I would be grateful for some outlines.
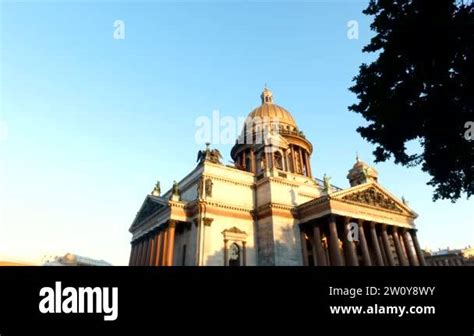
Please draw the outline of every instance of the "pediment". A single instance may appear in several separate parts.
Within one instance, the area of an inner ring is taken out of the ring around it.
[[[226,232],[233,233],[242,234],[246,234],[246,232],[241,230],[238,228],[234,226],[235,227],[233,227],[229,229],[224,230],[223,233]]]
[[[131,229],[136,226],[144,220],[148,218],[152,215],[160,211],[168,206],[167,201],[160,197],[148,195],[145,199],[132,224]]]
[[[330,199],[335,199],[346,202],[354,203],[396,213],[403,215],[414,217],[418,215],[399,199],[394,196],[378,184],[379,183],[372,183],[362,184],[357,186],[339,191],[330,195]]]
[[[247,236],[246,232],[241,230],[235,226],[231,228],[223,231],[222,230],[223,237],[224,235],[224,240],[236,240],[245,241],[247,237]]]

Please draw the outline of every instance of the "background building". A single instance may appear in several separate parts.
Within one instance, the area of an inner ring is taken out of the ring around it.
[[[77,255],[75,254],[68,253],[63,256],[47,256],[43,257],[43,263],[42,261],[43,266],[112,266],[111,264],[103,260],[99,260]]]
[[[474,248],[469,246],[462,249],[450,249],[449,247],[445,249],[441,249],[437,251],[425,251],[425,257],[427,265],[432,266],[474,266]]]

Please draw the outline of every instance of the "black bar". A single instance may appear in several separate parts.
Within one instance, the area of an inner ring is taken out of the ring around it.
[[[270,329],[291,328],[295,331],[307,327],[313,336],[316,326],[321,326],[321,330],[352,331],[356,334],[362,333],[383,335],[386,327],[390,331],[398,330],[410,334],[419,327],[425,335],[447,327],[452,335],[473,335],[473,283],[474,267],[396,267],[392,268],[314,267],[257,267],[239,268],[209,267],[205,268],[106,267],[0,267],[0,332],[1,336],[24,335],[32,326],[35,334],[43,334],[79,332],[85,334],[115,334],[131,327],[136,335],[151,331],[153,335],[168,334],[183,327],[192,327],[197,333],[224,323],[232,329],[242,326],[242,332],[249,333],[252,325],[264,325]],[[95,313],[87,314],[44,313],[39,312],[40,290],[43,286],[54,288],[57,281],[64,287],[118,287],[118,318],[114,321],[103,321],[104,314]],[[434,313],[396,315],[392,314],[331,314],[329,306],[371,306],[375,307],[398,306],[434,307]],[[366,295],[365,289],[372,286],[383,292],[390,288],[435,288],[432,295]],[[329,295],[329,287],[354,291],[361,287],[364,294],[352,298],[342,295]],[[382,329],[373,327],[379,322],[387,322]]]

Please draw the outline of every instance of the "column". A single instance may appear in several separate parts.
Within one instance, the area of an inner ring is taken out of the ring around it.
[[[140,253],[138,261],[138,266],[142,266],[143,258],[145,251],[145,238],[143,237],[141,237],[140,248]]]
[[[313,266],[318,266],[317,258],[316,247],[314,240],[314,236],[312,240],[310,237],[310,239],[312,250],[312,254]]]
[[[270,153],[267,154],[270,156],[271,160],[271,170],[273,171],[275,168],[274,150],[273,145],[271,145],[271,149]]]
[[[403,239],[404,239],[404,243],[408,256],[409,261],[411,266],[419,266],[419,264],[412,244],[410,235],[408,231],[404,229],[402,233]]]
[[[288,149],[286,151],[286,155],[287,171],[289,172],[293,172],[292,168],[293,170],[292,163],[290,161],[289,156],[291,155],[291,151],[292,150]]]
[[[299,154],[300,164],[301,170],[301,174],[303,174],[304,173],[303,168],[304,168],[303,159],[302,149],[300,146],[298,150]]]
[[[156,232],[153,232],[151,237],[150,252],[150,258],[148,264],[148,266],[154,266],[155,262],[156,254],[156,239],[157,237]]]
[[[162,233],[161,231],[157,231],[156,238],[155,250],[156,252],[155,261],[154,265],[157,266],[161,266],[161,253],[162,237]]]
[[[154,233],[150,233],[149,244],[149,249],[148,247],[149,253],[149,254],[146,266],[150,266],[153,264],[151,264],[154,251]]]
[[[174,256],[174,243],[175,233],[176,221],[172,220],[170,220],[168,226],[168,234],[167,255],[167,266],[173,266]]]
[[[407,249],[406,249],[403,237],[403,228],[402,230],[401,228],[397,230],[397,234],[399,238],[400,246],[402,250],[404,256],[407,261],[407,265],[409,266],[410,265],[408,257]]]
[[[302,165],[303,163],[302,169],[304,176],[308,176],[307,162],[306,159],[306,151],[301,148],[300,149],[300,154]]]
[[[256,171],[256,167],[255,152],[253,148],[251,150],[251,170],[254,174]]]
[[[137,266],[138,265],[140,249],[140,242],[136,240],[135,242],[134,240],[135,249],[133,262],[133,266]]]
[[[149,233],[147,233],[145,241],[146,241],[146,247],[144,256],[143,263],[144,266],[148,266],[150,257],[150,249],[151,241]]]
[[[331,266],[342,266],[342,259],[339,248],[339,243],[337,231],[336,221],[334,216],[330,214],[328,222],[329,230],[329,247]]]
[[[144,262],[144,266],[148,266],[149,264],[150,254],[150,250],[151,242],[150,235],[151,234],[147,233],[147,237],[146,239],[147,243],[145,253]]]
[[[401,245],[400,242],[397,230],[397,227],[394,226],[392,230],[392,235],[397,253],[399,261],[400,266],[409,266],[409,264]]]
[[[129,262],[128,265],[131,266],[133,257],[133,253],[134,249],[133,243],[131,243],[130,254],[129,258]]]
[[[224,266],[228,266],[228,240],[226,239],[224,239]]]
[[[416,252],[419,262],[420,266],[426,266],[426,263],[424,257],[423,252],[420,247],[417,237],[416,232],[416,230],[412,230],[411,233],[412,241],[413,241]]]
[[[247,170],[246,163],[246,149],[244,149],[242,153],[242,168],[243,166],[245,170]]]
[[[315,265],[320,266],[327,266],[326,258],[322,244],[320,229],[319,224],[315,222],[313,229],[314,242],[313,243],[315,247],[315,251],[316,253],[315,257],[317,262],[316,261]]]
[[[136,245],[132,240],[131,245],[131,249],[130,253],[129,266],[133,266],[134,261],[136,252]]]
[[[145,237],[141,237],[141,241],[140,246],[141,244],[140,253],[140,259],[138,261],[138,266],[143,266],[144,258],[146,255],[146,243],[147,241]]]
[[[133,265],[136,266],[138,266],[139,265],[141,249],[141,242],[140,240],[136,240],[135,243],[136,247],[136,251],[135,253]]]
[[[135,261],[134,266],[140,266],[141,259],[143,246],[143,242],[141,238],[137,240],[137,255]]]
[[[386,253],[386,255],[388,262],[389,266],[395,266],[395,261],[392,252],[388,236],[387,231],[387,225],[382,225],[382,240],[384,245],[384,249]]]
[[[306,242],[304,229],[300,224],[300,239],[302,251],[303,263],[304,266],[308,266],[308,259],[307,244]]]
[[[246,266],[247,265],[246,260],[246,242],[244,241],[242,241],[243,251],[242,250],[243,254],[243,266]]]
[[[295,150],[295,145],[294,147],[292,144],[291,149],[293,165],[293,173],[297,173],[296,165]]]
[[[379,247],[380,247],[382,255],[383,262],[385,266],[389,266],[389,264],[385,250],[383,241],[382,237],[382,233],[380,231],[378,238]]]
[[[346,257],[346,265],[351,266],[357,266],[359,265],[358,260],[357,253],[354,241],[350,240],[349,237],[350,229],[349,231],[349,226],[350,218],[345,216],[344,221],[344,228],[343,232],[344,232],[343,242],[344,242],[343,246]]]
[[[312,177],[312,171],[311,167],[309,154],[305,151],[306,160],[307,164],[307,167],[308,177]]]
[[[364,220],[359,219],[358,221],[359,235],[359,243],[361,248],[362,254],[363,265],[366,266],[372,266],[372,264],[368,248],[364,230],[363,225]]]
[[[364,225],[364,221],[360,218],[357,223],[359,226],[359,240],[360,248],[362,252],[362,263],[366,266],[372,266],[372,261],[370,257],[369,249],[367,245],[367,239],[365,238]]]
[[[160,265],[162,266],[166,266],[166,261],[168,238],[167,240],[168,232],[168,228],[166,227],[164,227],[162,234],[162,245],[161,250]]]
[[[322,242],[325,238],[325,245],[323,245],[324,255],[325,255],[326,265],[330,266],[331,264],[329,252],[329,242],[328,235],[324,235],[323,233],[322,238]]]
[[[376,230],[376,226],[374,222],[370,222],[370,231],[372,246],[374,250],[376,258],[376,265],[379,266],[384,266],[383,259],[380,247],[378,241],[377,233]]]
[[[135,241],[132,241],[132,246],[131,259],[129,265],[130,266],[134,266],[135,264],[135,260],[137,257],[137,245]]]
[[[146,265],[146,261],[148,248],[148,237],[145,235],[143,238],[143,242],[142,253],[140,262],[140,266],[142,266]]]

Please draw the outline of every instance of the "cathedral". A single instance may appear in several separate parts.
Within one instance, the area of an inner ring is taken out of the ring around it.
[[[417,215],[407,204],[390,193],[378,180],[378,172],[358,158],[348,172],[348,187],[342,189],[332,185],[326,176],[321,180],[314,177],[311,167],[312,145],[300,129],[289,111],[274,103],[272,92],[266,87],[261,95],[261,105],[250,112],[240,135],[231,151],[232,165],[222,164],[219,150],[208,147],[199,151],[197,166],[162,195],[158,182],[151,193],[147,195],[129,230],[132,235],[129,265],[134,266],[413,266],[426,265],[417,237],[414,221]]]

